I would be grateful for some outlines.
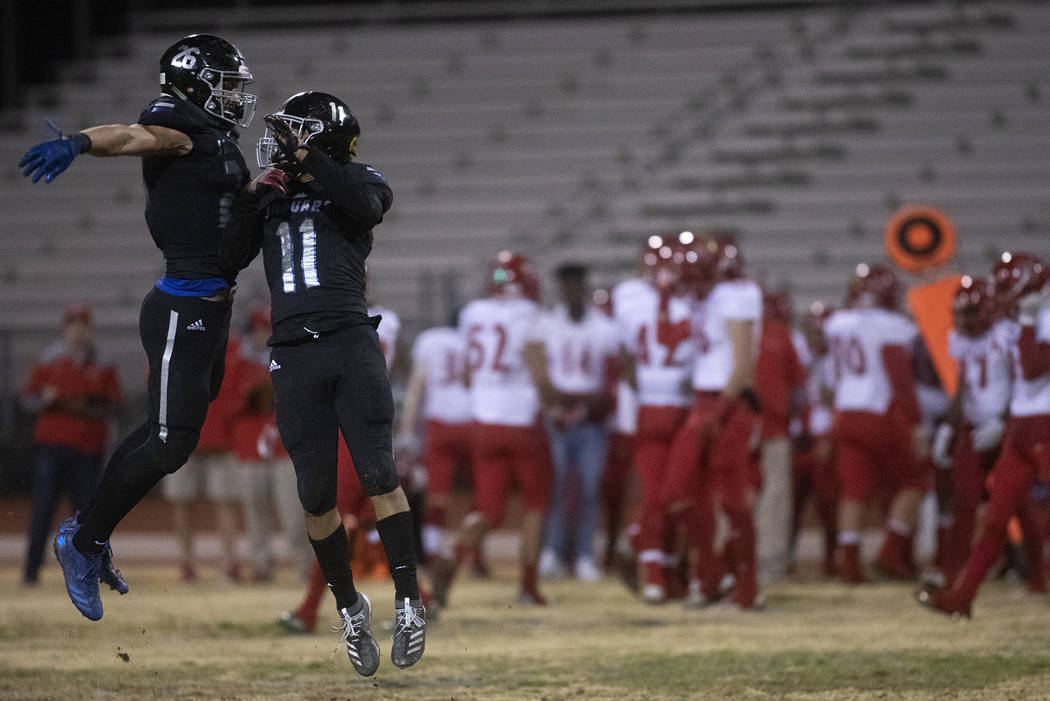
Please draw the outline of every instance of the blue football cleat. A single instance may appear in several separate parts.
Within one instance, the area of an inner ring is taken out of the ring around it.
[[[100,583],[105,584],[122,595],[128,593],[129,589],[129,585],[119,569],[116,568],[113,562],[113,552],[108,542],[102,554],[102,561],[100,569],[99,578]]]
[[[103,616],[103,609],[98,587],[102,563],[102,554],[86,555],[78,551],[73,544],[73,538],[80,526],[75,515],[62,523],[54,542],[53,548],[62,569],[68,594],[75,607],[89,620],[97,621]]]

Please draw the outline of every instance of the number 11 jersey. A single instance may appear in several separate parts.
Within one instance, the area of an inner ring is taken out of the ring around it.
[[[262,246],[267,281],[271,294],[273,335],[270,340],[271,345],[295,341],[367,321],[368,311],[365,299],[365,260],[372,248],[372,227],[379,223],[392,202],[392,193],[383,176],[369,166],[358,163],[339,164],[318,151],[312,151],[301,164],[314,180],[289,182],[287,196],[276,199],[263,209]]]

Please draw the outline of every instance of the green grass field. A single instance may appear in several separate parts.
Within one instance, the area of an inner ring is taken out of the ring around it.
[[[178,583],[175,568],[128,564],[124,566],[133,590],[125,598],[105,591],[106,616],[96,624],[81,618],[66,598],[56,567],[47,568],[38,589],[21,588],[16,568],[0,569],[0,699],[609,699],[1050,699],[1050,631],[1047,600],[1022,596],[1000,582],[985,587],[971,623],[952,623],[915,606],[907,587],[882,583],[849,590],[832,582],[784,583],[769,591],[767,611],[751,613],[719,608],[690,612],[675,604],[652,608],[636,602],[614,581],[593,587],[566,581],[546,586],[554,604],[544,609],[513,606],[514,572],[501,568],[495,581],[462,580],[453,592],[452,605],[430,629],[426,655],[416,667],[401,672],[389,663],[390,633],[382,627],[393,597],[391,585],[366,581],[361,587],[374,600],[374,626],[385,655],[375,679],[357,678],[332,632],[296,637],[280,633],[274,623],[277,613],[298,603],[302,588],[287,575],[275,585],[227,587],[214,580],[187,587]]]

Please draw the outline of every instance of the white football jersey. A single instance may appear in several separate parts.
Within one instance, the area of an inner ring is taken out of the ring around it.
[[[632,437],[637,431],[638,395],[627,380],[622,379],[617,383],[616,392],[616,405],[614,413],[609,418],[608,427],[611,432]]]
[[[423,418],[451,424],[467,423],[471,420],[470,399],[464,380],[466,358],[463,339],[456,329],[445,327],[436,327],[424,331],[417,337],[412,350],[413,365],[423,368],[425,379],[424,400],[422,410]]]
[[[395,357],[397,340],[401,327],[400,319],[394,311],[381,306],[368,307],[369,316],[381,315],[382,319],[377,330],[380,342],[384,355],[388,372],[393,365]]]
[[[824,328],[834,365],[835,379],[835,408],[844,411],[862,411],[885,415],[892,399],[892,390],[882,357],[883,348],[890,346],[904,346],[910,350],[917,333],[915,325],[901,314],[878,308],[839,309],[826,320]]]
[[[540,308],[529,299],[489,297],[473,301],[464,307],[459,318],[458,331],[465,346],[470,377],[471,416],[480,423],[513,426],[531,426],[537,421],[539,410],[538,392],[524,363],[523,352],[527,343],[536,339]]]
[[[753,321],[753,358],[757,358],[761,334],[763,303],[761,290],[757,284],[748,279],[735,279],[717,283],[704,301],[696,303],[693,318],[693,337],[697,355],[692,377],[693,388],[702,391],[721,391],[725,388],[733,371],[733,351],[729,333],[729,321]]]
[[[1012,375],[1012,354],[994,328],[975,338],[962,335],[953,329],[949,333],[948,352],[959,364],[964,377],[965,387],[962,406],[965,419],[975,426],[1006,412],[1010,399]]]
[[[548,361],[548,369],[551,382],[558,391],[568,394],[592,394],[602,391],[605,378],[604,372],[609,362],[617,356],[619,347],[615,323],[598,309],[588,309],[580,321],[573,321],[564,306],[560,306],[542,315],[538,328],[539,337],[544,344]]]
[[[639,406],[664,406],[681,407],[688,406],[693,402],[687,386],[695,355],[694,347],[690,340],[692,305],[686,297],[673,297],[668,300],[667,318],[663,335],[659,334],[660,295],[651,285],[640,281],[629,280],[615,288],[613,294],[613,310],[620,342],[625,351],[633,357],[638,390],[637,401]],[[629,284],[628,293],[620,288]]]
[[[999,335],[1002,342],[1010,351],[1013,362],[1013,380],[1010,404],[1010,412],[1012,416],[1034,416],[1050,414],[1050,373],[1046,373],[1033,380],[1025,380],[1021,369],[1018,342],[1021,331],[1020,323],[1012,321],[1000,321],[993,330]],[[1042,308],[1036,322],[1035,335],[1037,344],[1050,342],[1050,308]]]
[[[791,435],[796,436],[805,432],[812,436],[823,436],[829,434],[832,426],[833,417],[830,407],[824,403],[823,398],[826,391],[834,391],[834,370],[831,355],[829,354],[809,357],[809,363],[804,365],[807,371],[807,377],[805,387],[808,410],[807,422],[804,426],[800,418],[793,419],[788,431]],[[810,352],[807,345],[806,354]]]

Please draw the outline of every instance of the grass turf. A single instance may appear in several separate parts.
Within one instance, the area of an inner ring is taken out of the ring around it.
[[[16,568],[0,569],[0,699],[513,699],[974,699],[1050,699],[1050,632],[1046,599],[1020,596],[1006,583],[985,586],[971,623],[954,623],[919,608],[903,584],[876,584],[854,588],[818,581],[783,583],[769,590],[767,610],[759,614],[720,608],[689,612],[677,604],[642,606],[614,581],[595,586],[566,582],[546,586],[553,605],[542,609],[514,605],[513,571],[501,570],[493,581],[461,580],[453,592],[451,606],[429,630],[426,656],[416,667],[402,672],[389,663],[390,632],[383,627],[393,608],[389,583],[363,582],[374,603],[374,628],[385,656],[374,679],[357,678],[327,625],[336,622],[331,599],[324,601],[318,635],[283,635],[273,622],[280,611],[296,605],[303,591],[287,574],[274,585],[229,587],[212,578],[195,585],[180,585],[175,568],[132,565],[123,567],[133,589],[125,598],[104,590],[105,618],[96,624],[83,619],[68,602],[56,567],[46,570],[39,588],[21,588]]]

